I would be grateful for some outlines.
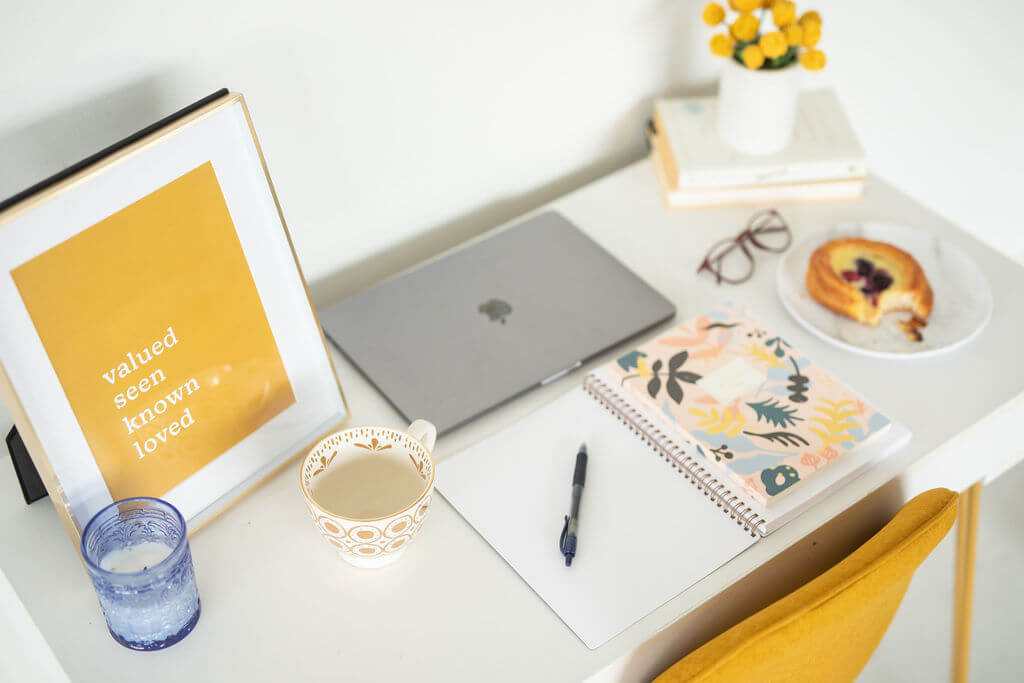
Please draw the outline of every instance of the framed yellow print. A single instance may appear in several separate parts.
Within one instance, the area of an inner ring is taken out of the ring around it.
[[[49,494],[73,538],[97,510],[117,499],[141,495],[161,497],[179,507],[191,530],[348,417],[348,410],[300,271],[242,95],[222,91],[164,122],[3,204],[0,210],[0,306],[6,323],[0,330],[0,388]]]

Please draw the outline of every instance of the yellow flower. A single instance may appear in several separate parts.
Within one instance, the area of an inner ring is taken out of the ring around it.
[[[730,0],[730,7],[737,11],[744,12],[751,12],[756,9],[760,9],[762,6],[762,0]]]
[[[788,45],[793,46],[799,45],[801,42],[803,33],[800,25],[796,24],[791,24],[783,29],[783,33]]]
[[[820,14],[816,11],[812,10],[804,13],[800,18],[798,23],[802,25],[806,23],[811,22],[817,23],[820,25],[822,22]]]
[[[796,15],[796,4],[790,0],[776,0],[772,6],[772,14],[775,25],[780,28],[787,26],[795,21]]]
[[[820,24],[812,22],[808,22],[802,26],[802,35],[801,44],[805,47],[812,48],[817,44],[821,36],[821,31]]]
[[[703,11],[702,16],[703,21],[709,26],[714,26],[719,24],[725,19],[725,11],[723,7],[717,3],[711,2],[706,5]]]
[[[759,46],[751,44],[744,48],[741,54],[741,59],[748,68],[752,70],[757,70],[764,64],[765,56],[762,50]]]
[[[817,71],[823,69],[826,64],[826,59],[825,54],[820,50],[814,49],[810,49],[803,52],[800,56],[800,61],[805,68],[811,71]]]
[[[785,54],[789,46],[782,32],[778,31],[774,31],[762,35],[758,43],[766,58],[776,58]]]
[[[645,361],[642,357],[637,357],[637,365],[638,373],[641,377],[646,378],[652,378],[653,373],[647,365]]]
[[[732,56],[734,49],[734,41],[728,34],[715,34],[710,41],[710,48],[713,55],[727,57]]]
[[[753,14],[747,13],[741,13],[730,27],[730,31],[732,35],[736,40],[747,41],[752,41],[757,34],[759,29],[759,23],[757,19]]]

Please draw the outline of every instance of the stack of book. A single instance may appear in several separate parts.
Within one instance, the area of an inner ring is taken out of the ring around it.
[[[651,144],[651,157],[665,203],[670,209],[739,204],[773,204],[804,201],[856,199],[862,195],[866,174],[864,154],[833,90],[818,90],[801,93],[793,139],[787,148],[774,154],[762,156],[745,155],[732,149],[721,140],[716,131],[716,98],[657,99],[647,133]]]

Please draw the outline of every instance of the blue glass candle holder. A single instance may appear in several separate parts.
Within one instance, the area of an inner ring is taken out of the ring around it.
[[[136,497],[115,502],[97,513],[86,526],[81,538],[81,551],[96,590],[110,633],[118,643],[135,650],[156,650],[168,647],[184,638],[195,627],[200,615],[200,603],[184,518],[174,506],[158,498]]]

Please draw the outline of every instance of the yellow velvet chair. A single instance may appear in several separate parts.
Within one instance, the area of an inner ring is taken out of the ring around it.
[[[946,489],[932,489],[910,500],[881,531],[842,561],[801,588],[756,613],[686,656],[656,679],[656,683],[768,681],[852,681],[860,673],[881,640],[895,614],[916,569],[948,532],[957,517],[958,495]]]

